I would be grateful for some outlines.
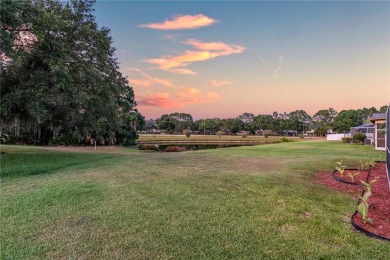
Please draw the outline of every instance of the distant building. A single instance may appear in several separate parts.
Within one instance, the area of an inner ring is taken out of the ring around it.
[[[367,138],[366,139],[365,144],[370,145],[374,145],[375,142],[374,137],[375,127],[374,123],[369,123],[371,124],[365,124],[351,128],[351,136],[355,135],[357,133],[361,133],[365,134]]]
[[[374,135],[375,149],[378,150],[386,150],[386,123],[386,113],[374,113],[369,120],[373,123],[375,127],[374,131]]]

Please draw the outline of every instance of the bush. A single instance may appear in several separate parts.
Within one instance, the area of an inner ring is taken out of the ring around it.
[[[243,138],[249,137],[247,136],[249,135],[248,132],[244,131],[240,134],[242,137]]]
[[[304,135],[302,134],[300,134],[298,135],[300,139],[304,139]]]
[[[264,137],[267,138],[272,135],[273,135],[273,131],[271,130],[264,130],[263,133]]]
[[[193,132],[189,129],[185,129],[187,130],[183,130],[183,134],[184,134],[188,137],[190,137],[192,133]]]
[[[156,151],[160,150],[158,148],[158,146],[154,145],[144,144],[140,144],[137,146],[139,150],[149,150]]]
[[[353,139],[352,137],[354,143],[357,143],[364,144],[366,138],[367,138],[365,134],[363,133],[357,133],[353,135]]]
[[[284,143],[287,142],[293,142],[293,140],[288,138],[284,136],[282,137],[280,137],[280,142]]]
[[[215,134],[218,134],[216,135],[220,137],[225,134],[224,133],[223,131],[219,131]]]
[[[352,142],[352,138],[350,137],[342,137],[341,140],[343,143],[351,143]]]
[[[179,146],[169,146],[165,148],[165,152],[181,152],[186,150],[185,147]]]

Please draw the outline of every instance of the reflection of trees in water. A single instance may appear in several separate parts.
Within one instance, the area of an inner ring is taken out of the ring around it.
[[[204,150],[208,149],[227,148],[231,147],[248,146],[253,146],[253,144],[187,144],[183,145],[179,144],[156,144],[158,147],[159,151],[164,151],[167,147],[172,146],[176,146],[185,147],[187,151],[194,150]]]

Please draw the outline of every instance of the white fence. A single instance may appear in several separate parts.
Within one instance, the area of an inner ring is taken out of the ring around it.
[[[327,140],[331,140],[332,141],[337,140],[341,140],[342,137],[351,137],[351,134],[347,133],[348,134],[327,134]]]

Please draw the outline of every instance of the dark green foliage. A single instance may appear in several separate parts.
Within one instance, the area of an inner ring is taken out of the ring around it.
[[[175,125],[174,120],[170,115],[166,114],[165,114],[160,117],[160,118],[156,120],[157,126],[158,124],[159,129],[163,130],[167,132],[173,132],[174,128],[175,130]]]
[[[353,135],[353,142],[355,143],[359,143],[364,144],[365,139],[367,138],[365,134],[363,133],[357,133]]]
[[[135,109],[134,94],[126,79],[121,75],[112,44],[112,39],[109,35],[110,30],[105,27],[99,29],[92,12],[93,0],[76,0],[64,2],[53,0],[43,0],[41,1],[2,1],[0,10],[1,24],[1,36],[0,40],[4,54],[11,59],[9,63],[3,65],[1,80],[1,100],[0,113],[3,118],[13,118],[16,114],[34,119],[40,126],[44,134],[38,137],[38,143],[47,144],[51,138],[53,143],[58,135],[63,135],[67,143],[71,141],[67,136],[73,136],[78,141],[88,135],[105,140],[116,139],[127,144],[134,142],[136,135],[123,133],[130,128],[122,126],[127,123],[129,114]],[[30,34],[33,40],[21,42],[19,46],[14,46],[21,32]],[[123,137],[115,138],[118,134]]]
[[[363,123],[362,116],[361,112],[357,110],[344,110],[339,113],[333,124],[333,130],[340,133],[345,132],[349,132],[351,127],[357,126],[362,124]]]
[[[317,128],[314,132],[315,135],[318,136],[322,137],[326,135],[327,134],[327,130],[328,130],[325,126],[321,126]]]

